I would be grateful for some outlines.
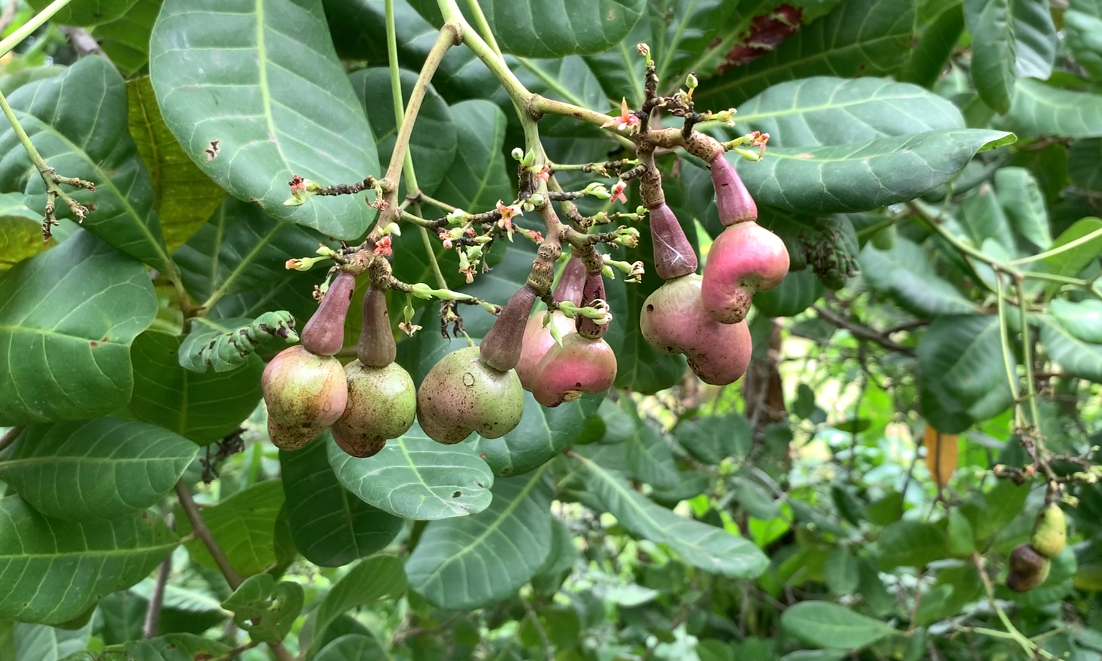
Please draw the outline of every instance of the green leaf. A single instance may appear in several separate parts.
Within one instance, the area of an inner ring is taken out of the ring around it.
[[[1089,343],[1080,339],[1061,323],[1046,315],[1035,315],[1040,327],[1040,340],[1046,351],[1064,370],[1073,375],[1096,382],[1102,382],[1102,344]]]
[[[90,619],[84,626],[71,630],[37,624],[30,624],[18,622],[0,622],[0,654],[15,661],[56,661],[86,649],[92,633],[92,622]],[[10,627],[8,631],[4,631],[5,627]]]
[[[156,19],[164,0],[138,0],[124,15],[115,20],[98,25],[93,32],[94,37],[106,54],[125,76],[131,77],[145,67],[148,61],[150,36]]]
[[[0,452],[0,479],[16,490],[24,500],[46,516],[73,521],[110,520],[140,512],[157,503],[177,482],[197,453],[197,447],[183,438],[156,426],[140,422],[102,418],[88,421],[63,422],[28,427],[14,443]]]
[[[204,317],[193,318],[190,332],[181,344],[178,353],[179,364],[190,371],[202,373],[212,369],[216,372],[233,371],[249,363],[249,358],[262,342],[278,338],[288,343],[297,342],[299,338],[295,330],[295,319],[286,311],[266,312],[255,320],[245,318],[211,319]]]
[[[854,612],[846,607],[824,601],[804,601],[789,607],[781,616],[781,624],[787,632],[806,642],[823,648],[851,650],[865,647],[896,632],[892,627],[878,620]]]
[[[178,543],[177,538],[158,517],[143,513],[106,522],[80,523],[48,518],[34,510],[17,495],[0,500],[0,616],[45,624],[61,624],[82,615],[102,596],[137,583],[164,559]]]
[[[974,246],[982,246],[986,240],[993,240],[1009,255],[1014,255],[1017,251],[1007,218],[991,186],[985,182],[975,192],[964,199],[962,206],[963,225]]]
[[[506,57],[506,62],[529,91],[549,98],[600,111],[608,107],[609,101],[597,77],[584,58],[575,54],[561,59],[538,59]],[[572,117],[547,115],[540,119],[540,132],[542,136],[582,136],[592,138],[602,137],[602,131],[593,125],[578,121]],[[503,90],[498,89],[494,98],[509,116],[512,112],[511,102]],[[568,179],[561,182],[566,186]],[[551,144],[544,144],[550,150]],[[606,150],[609,143],[604,143]]]
[[[1093,138],[1074,141],[1067,151],[1067,163],[1068,175],[1074,185],[1092,191],[1102,191],[1102,139]]]
[[[862,274],[870,288],[887,294],[903,308],[917,315],[930,316],[949,314],[964,314],[976,312],[975,305],[950,283],[938,275],[929,260],[925,249],[900,235],[890,250],[882,251],[867,243],[859,257]]]
[[[406,575],[401,562],[397,557],[389,555],[375,555],[359,562],[335,584],[311,615],[307,623],[310,628],[308,633],[305,626],[299,640],[303,649],[308,650],[307,659],[316,653],[328,627],[343,613],[360,606],[370,606],[381,599],[397,598],[405,592],[407,586]]]
[[[189,633],[175,633],[147,640],[128,642],[122,645],[105,648],[106,658],[111,658],[123,652],[127,661],[192,661],[203,658],[212,659],[223,656],[232,651],[230,647],[216,640]]]
[[[380,172],[376,148],[368,123],[334,50],[319,1],[303,5],[287,0],[165,0],[151,37],[150,74],[166,124],[198,167],[235,197],[257,201],[267,214],[313,228],[337,239],[355,239],[365,232],[376,213],[356,196],[314,197],[301,206],[284,206],[291,193],[286,183],[296,174],[323,184],[354,183]]]
[[[304,590],[300,584],[287,581],[276,582],[272,575],[264,573],[249,577],[235,590],[233,594],[222,602],[222,606],[234,613],[234,623],[247,632],[253,640],[271,643],[281,642],[288,633],[302,609],[304,602]]]
[[[671,488],[677,485],[679,477],[671,449],[659,431],[649,422],[640,416],[632,400],[623,397],[620,404],[633,419],[634,430],[624,441],[628,469],[632,478],[646,483],[656,488],[662,489]]]
[[[456,155],[457,131],[450,114],[449,107],[433,87],[428,85],[409,143],[419,189],[426,195],[432,196],[448,172]],[[349,76],[353,89],[369,120],[379,153],[389,156],[393,151],[397,134],[389,69],[384,67],[357,70]],[[399,71],[402,87],[403,104],[407,104],[418,77],[416,73],[403,69]],[[405,197],[404,181],[399,192],[399,197]]]
[[[827,556],[824,568],[825,581],[833,593],[840,595],[846,595],[857,589],[860,577],[860,569],[856,557],[848,547],[838,545]]]
[[[627,529],[636,535],[654,542],[666,544],[688,564],[706,571],[734,578],[752,578],[764,573],[769,561],[754,544],[725,530],[683,517],[652,502],[630,487],[626,481],[587,458],[577,455],[583,477],[592,496]]]
[[[878,562],[881,571],[888,571],[900,566],[921,567],[931,562],[945,558],[948,554],[948,545],[945,532],[935,525],[918,521],[902,520],[891,524],[884,528],[878,540],[879,553]]]
[[[768,291],[754,294],[753,303],[762,315],[772,317],[794,317],[805,311],[821,297],[825,289],[812,270],[805,268],[804,270],[789,272],[779,285]]]
[[[323,647],[316,657],[314,661],[360,661],[364,659],[375,659],[384,660],[389,658],[384,650],[375,638],[358,634],[349,634],[338,637]]]
[[[227,498],[216,505],[201,507],[202,517],[214,538],[225,552],[231,564],[244,578],[266,571],[276,560],[274,548],[275,521],[285,499],[280,480],[268,480],[256,484]],[[218,568],[203,543],[196,539],[185,543],[194,561],[209,568]],[[184,513],[177,507],[176,523],[178,535],[185,536],[191,533],[191,525]]]
[[[1081,65],[1094,79],[1102,78],[1102,17],[1073,9],[1066,10],[1063,14],[1063,29],[1066,43],[1077,64]]]
[[[947,531],[947,550],[950,555],[957,557],[968,557],[976,550],[975,537],[970,522],[961,512],[959,508],[955,508],[949,511]]]
[[[167,272],[171,270],[154,204],[153,186],[127,128],[127,96],[125,83],[117,71],[98,57],[85,57],[58,76],[25,85],[12,94],[9,101],[15,115],[41,155],[60,175],[79,178],[94,183],[96,191],[69,190],[75,200],[96,207],[83,222],[83,227],[130,255]],[[0,190],[23,190],[29,207],[40,210],[46,203],[44,183],[9,127],[5,126],[0,136],[0,152],[19,156],[0,161]],[[58,217],[71,217],[68,207],[58,201]],[[97,112],[89,112],[86,99],[97,99]]]
[[[655,61],[659,80],[683,86],[680,76],[671,79],[668,74],[676,75],[686,70],[700,54],[713,47],[713,41],[716,37],[727,36],[722,33],[740,3],[723,0],[661,0],[650,5],[649,10],[654,38],[649,41]]]
[[[1095,94],[1054,87],[1034,79],[1017,79],[1013,103],[1006,120],[1006,125],[1019,134],[1028,137],[1051,135],[1072,138],[1102,137],[1102,96]]]
[[[390,440],[378,454],[366,459],[353,458],[331,442],[327,442],[328,457],[339,481],[353,494],[365,502],[395,516],[406,519],[431,520],[473,514],[486,509],[492,498],[489,490],[494,482],[494,474],[469,443],[447,446],[440,445],[426,436],[415,422],[410,431],[398,439]]]
[[[1050,311],[1062,327],[1066,329],[1073,337],[1084,342],[1094,344],[1102,344],[1102,301],[1088,299],[1077,302],[1072,302],[1065,299],[1056,299],[1051,302]]]
[[[51,19],[58,24],[84,26],[91,26],[117,19],[126,13],[135,4],[136,0],[75,0],[67,6],[57,11]],[[28,0],[28,5],[37,12],[41,11],[50,4],[49,0]]]
[[[1014,229],[1035,246],[1046,251],[1052,244],[1047,210],[1044,199],[1037,181],[1028,169],[1019,167],[1002,167],[995,172],[995,183],[998,201]]]
[[[748,420],[740,414],[734,413],[724,416],[710,416],[680,421],[674,429],[674,433],[679,443],[696,459],[706,464],[717,465],[728,457],[741,458],[747,455],[751,447],[753,432]]]
[[[1004,114],[1010,107],[1016,77],[1046,79],[1050,76],[1055,57],[1056,33],[1048,3],[1043,0],[965,0],[964,6],[965,22],[973,39],[972,77],[981,98],[988,106]]]
[[[251,357],[244,368],[231,372],[196,373],[181,366],[179,355],[182,338],[166,333],[150,330],[136,338],[130,350],[135,374],[135,389],[128,409],[136,418],[159,425],[199,444],[211,443],[233,433],[254,410],[262,397],[260,378],[265,365],[259,357]]]
[[[23,195],[19,193],[2,193],[0,197],[0,274],[14,266],[19,262],[40,253],[56,243],[52,238],[50,244],[43,244],[41,229],[42,216],[28,207],[23,202]]]
[[[919,339],[917,347],[917,374],[922,415],[936,428],[943,433],[953,434],[962,432],[975,423],[995,416],[1008,408],[1013,401],[1007,378],[998,321],[995,316],[961,315],[948,315],[936,318]]]
[[[1045,258],[1041,265],[1044,271],[1067,277],[1075,277],[1097,259],[1098,255],[1102,253],[1102,234],[1073,248],[1052,256]],[[1060,234],[1052,244],[1053,249],[1058,248],[1096,232],[1102,231],[1102,220],[1092,217],[1081,219]]]
[[[645,0],[480,0],[481,5],[487,20],[503,51],[519,56],[554,58],[572,54],[590,54],[602,52],[620,43],[642,16],[645,8]]]
[[[280,451],[280,460],[282,480],[286,497],[288,520],[296,547],[307,560],[322,566],[343,566],[359,558],[366,557],[386,547],[403,528],[403,520],[377,509],[355,497],[341,485],[329,464],[327,447],[330,441],[327,433],[324,440],[308,444],[305,448],[294,452]]]
[[[933,86],[939,79],[964,29],[964,17],[961,0],[953,0],[949,2],[927,2],[926,6],[938,12],[936,16],[927,22],[914,48],[906,68],[900,76],[901,80],[928,87]]]
[[[803,148],[770,148],[762,162],[748,162],[729,151],[725,156],[738,166],[739,173],[753,196],[762,203],[789,210],[819,214],[842,212],[865,211],[912,199],[947,182],[968,163],[977,152],[1008,144],[1015,140],[1013,134],[988,130],[959,129],[931,131],[904,136],[886,137],[859,143]]]
[[[491,605],[513,595],[539,571],[548,555],[551,544],[551,489],[546,477],[546,465],[525,475],[497,480],[494,485],[492,502],[488,508],[474,516],[432,522],[425,529],[405,565],[410,587],[436,607],[445,610],[467,610]]]
[[[106,414],[123,406],[130,400],[133,381],[130,357],[130,342],[152,322],[158,306],[146,269],[87,232],[78,232],[62,245],[17,265],[0,278],[0,359],[8,367],[0,373],[0,424],[15,425],[54,420],[88,418]]]
[[[906,63],[913,34],[914,6],[912,2],[899,3],[893,0],[850,0],[838,6],[825,17],[808,25],[783,41],[775,50],[706,83],[693,94],[698,106],[717,109],[738,106],[774,83],[821,75],[831,75],[840,77],[885,76],[896,72]]]
[[[863,143],[881,138],[933,131],[960,129],[966,127],[959,110],[949,101],[916,85],[879,78],[861,78],[851,79],[817,76],[774,85],[738,107],[737,123],[770,134],[768,155],[776,147],[811,147]]]
[[[158,214],[166,248],[170,253],[186,242],[210,217],[221,204],[226,196],[225,191],[210,179],[191,162],[166,125],[157,104],[152,85],[148,76],[127,81],[129,134],[133,137],[139,154],[148,172],[153,186],[154,206]]]
[[[754,481],[745,477],[734,477],[733,482],[733,492],[736,497],[738,505],[747,511],[751,516],[764,521],[775,519],[781,515],[780,507],[770,492]]]

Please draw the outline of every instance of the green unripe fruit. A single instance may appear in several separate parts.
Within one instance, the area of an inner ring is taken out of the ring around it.
[[[417,393],[417,418],[422,429],[433,440],[445,444],[454,444],[462,441],[475,431],[485,438],[499,438],[515,428],[520,422],[524,407],[524,393],[515,370],[501,372],[487,365],[481,360],[478,347],[467,347],[445,355],[427,374]]]
[[[1047,558],[1052,558],[1060,554],[1066,546],[1066,519],[1062,510],[1057,504],[1049,504],[1039,514],[1032,534],[1030,544],[1038,553]]]
[[[315,355],[302,346],[295,346],[284,350],[270,361],[266,367],[261,380],[264,399],[267,406],[269,435],[273,443],[282,449],[291,450],[303,447],[340,418],[346,407],[348,393],[344,371],[339,361],[332,357]]]
[[[1010,567],[1006,581],[1007,587],[1016,592],[1022,593],[1027,592],[1041,585],[1047,579],[1051,565],[1049,559],[1043,556],[1028,544],[1021,544],[1012,551],[1009,560]]]
[[[874,233],[871,237],[871,242],[877,250],[888,251],[893,248],[897,237],[897,231],[894,224],[882,228]]]
[[[357,360],[350,363],[344,367],[348,389],[348,400],[344,413],[332,426],[332,434],[337,444],[348,454],[357,457],[369,457],[382,450],[387,440],[401,436],[412,426],[416,412],[416,391],[412,378],[403,368],[395,363],[380,368],[365,366]]]

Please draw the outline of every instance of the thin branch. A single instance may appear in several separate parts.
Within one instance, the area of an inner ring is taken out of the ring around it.
[[[530,603],[526,599],[522,598],[520,600],[540,639],[547,661],[555,661],[555,656],[550,644],[549,638],[547,633]]]
[[[67,26],[59,26],[60,31],[65,35],[75,52],[81,57],[92,55],[100,57],[114,66],[113,62],[93,36],[85,29],[81,27]]]
[[[871,341],[891,351],[911,356],[915,355],[914,349],[900,344],[871,328],[854,322],[826,308],[813,305],[812,307],[822,318],[831,323],[850,332],[857,337]]]
[[[175,491],[192,527],[194,533],[204,544],[232,590],[236,590],[243,581],[240,575],[234,568],[206,525],[203,519],[187,485],[181,480],[175,484]]]
[[[149,601],[143,624],[143,638],[150,639],[157,636],[161,614],[163,606],[164,594],[168,578],[172,570],[172,557],[171,552],[159,567],[154,589]],[[173,528],[173,517],[169,513],[166,522],[169,528]]]
[[[985,570],[982,557],[977,553],[972,553],[972,560],[983,583],[988,601],[1011,638],[1021,646],[1029,658],[1041,658],[1049,660],[1058,659],[1054,655],[1039,647],[1017,629],[997,601],[994,592],[993,586]]]
[[[0,451],[6,448],[14,442],[18,438],[25,428],[22,426],[17,426],[9,428],[0,438]]]

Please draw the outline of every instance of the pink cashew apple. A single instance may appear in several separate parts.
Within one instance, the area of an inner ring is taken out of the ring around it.
[[[537,402],[546,407],[554,407],[564,402],[574,401],[584,393],[603,392],[612,386],[617,373],[616,357],[610,346],[602,339],[592,339],[576,333],[563,337],[562,345],[555,344],[550,348],[537,367],[535,382],[532,392]]]
[[[772,289],[783,280],[789,269],[789,255],[783,241],[773,233],[751,220],[727,227],[713,243],[704,269],[701,291],[701,297],[705,310],[717,321],[728,324],[740,323],[748,313],[754,293]]]

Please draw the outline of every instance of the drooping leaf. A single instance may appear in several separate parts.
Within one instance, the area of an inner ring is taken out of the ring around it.
[[[997,415],[1010,406],[1013,400],[1008,382],[998,321],[995,316],[965,315],[947,315],[936,318],[919,339],[917,347],[919,397],[923,416],[941,432],[952,434],[963,432],[974,423]],[[1005,359],[1014,360],[1008,354]]]
[[[327,628],[343,613],[359,606],[369,606],[381,599],[395,598],[406,592],[407,582],[401,561],[393,555],[376,555],[360,561],[334,585],[308,620],[309,634],[305,628],[300,640],[303,649],[308,650],[307,659],[317,653]]]
[[[892,627],[883,622],[855,612],[841,605],[822,601],[804,601],[785,610],[781,617],[781,623],[786,631],[806,642],[823,648],[851,650],[869,645],[895,632]]]
[[[493,500],[488,508],[472,516],[432,522],[425,529],[405,566],[410,586],[433,605],[444,610],[464,610],[488,606],[512,595],[538,572],[549,552],[551,540],[550,487],[546,480],[546,466],[521,476],[496,480],[493,491]]]
[[[1040,340],[1046,351],[1065,371],[1076,376],[1096,382],[1102,382],[1102,344],[1089,343],[1080,339],[1061,323],[1051,317],[1039,315],[1035,317],[1040,325]]]
[[[327,433],[323,440],[311,443],[304,448],[295,452],[280,451],[280,459],[282,479],[286,496],[288,518],[295,546],[307,560],[322,566],[341,566],[385,548],[401,530],[403,521],[364,502],[350,493],[340,484],[329,463],[327,447],[330,442]]]
[[[689,564],[709,572],[735,578],[749,578],[758,576],[767,568],[768,560],[754,544],[723,529],[683,517],[652,502],[630,487],[624,479],[610,472],[590,459],[577,455],[583,477],[592,496],[628,530],[645,539],[666,544]]]
[[[1102,137],[1102,95],[1054,87],[1034,79],[1022,78],[1016,81],[1013,103],[1005,122],[1006,126],[1018,134],[1029,137],[1051,135],[1072,138]]]
[[[62,624],[86,612],[100,597],[138,582],[163,560],[178,543],[177,538],[158,517],[145,513],[103,522],[80,523],[48,518],[34,510],[19,496],[10,496],[0,500],[0,616],[45,624]]]
[[[112,520],[140,512],[153,505],[174,486],[197,453],[197,447],[183,438],[157,426],[135,421],[101,418],[87,421],[63,422],[28,427],[14,443],[0,452],[0,479],[15,489],[23,499],[44,515],[72,521]]]
[[[124,15],[115,20],[97,25],[93,31],[94,37],[111,60],[125,76],[132,76],[144,68],[148,62],[150,34],[164,0],[137,0]]]
[[[217,658],[231,652],[230,647],[216,640],[198,635],[186,633],[175,633],[147,640],[131,641],[124,644],[107,648],[105,651],[107,658],[124,653],[126,658],[136,661],[192,661],[203,658]]]
[[[698,107],[721,108],[738,106],[771,85],[779,82],[820,75],[846,77],[862,75],[885,76],[898,71],[906,62],[913,33],[914,7],[912,2],[899,3],[892,0],[850,0],[839,5],[825,17],[806,26],[784,40],[776,50],[765,54],[744,66],[735,67],[722,76],[710,80],[693,94]]]
[[[276,581],[271,574],[263,573],[248,578],[235,590],[233,594],[222,602],[222,606],[234,613],[234,623],[249,633],[252,639],[276,644],[285,638],[301,611],[304,603],[304,591],[301,584],[289,581]]]
[[[68,5],[62,8],[55,13],[52,20],[60,24],[84,26],[91,26],[117,19],[126,13],[135,4],[136,0],[75,0]],[[37,12],[42,10],[50,4],[49,0],[28,0],[28,4]]]
[[[179,356],[182,338],[158,331],[147,331],[135,339],[130,351],[135,375],[135,388],[128,410],[138,419],[157,424],[199,444],[207,444],[223,438],[236,430],[242,421],[250,415],[262,398],[260,378],[264,368],[262,359],[252,356],[243,368],[232,372],[217,372],[197,373],[181,366]]]
[[[1006,255],[1013,256],[1017,250],[1013,236],[1010,231],[1009,222],[1000,205],[992,187],[985,182],[974,193],[965,198],[962,205],[963,226],[974,246],[982,247],[985,241],[994,241]]]
[[[671,449],[660,433],[652,424],[641,417],[631,399],[623,398],[620,404],[632,418],[634,430],[624,441],[628,468],[632,478],[646,483],[656,488],[671,488],[678,483],[679,477]]]
[[[130,342],[152,322],[158,306],[145,268],[87,232],[78,232],[62,245],[17,265],[0,278],[0,356],[7,368],[0,372],[0,424],[11,425],[102,416],[124,405],[130,400],[133,380],[130,356]]]
[[[99,57],[85,57],[56,77],[37,81],[19,88],[9,100],[17,118],[41,155],[61,176],[81,178],[95,185],[96,191],[69,190],[75,200],[95,208],[82,223],[83,227],[129,255],[167,272],[171,269],[154,204],[153,186],[127,128],[127,96],[125,83],[117,71]],[[37,210],[45,206],[45,186],[37,170],[25,155],[12,129],[6,125],[0,133],[0,153],[21,155],[0,161],[0,190],[24,192],[27,206]],[[71,217],[68,207],[58,201],[58,217]],[[87,99],[97,99],[97,112],[88,112]]]
[[[835,594],[846,595],[858,588],[859,581],[859,565],[857,559],[852,550],[844,546],[838,546],[831,550],[827,557],[824,567],[824,577],[828,586]]]
[[[456,155],[457,133],[447,104],[430,85],[427,89],[414,125],[409,144],[419,188],[424,194],[432,196],[448,172]],[[368,117],[379,153],[388,160],[393,150],[397,134],[389,69],[384,67],[358,70],[349,76],[354,91]],[[404,105],[408,105],[408,99],[417,80],[417,73],[402,69],[400,75]],[[405,196],[406,185],[404,178],[399,193],[400,198]]]
[[[1050,311],[1059,323],[1074,337],[1084,342],[1095,344],[1102,344],[1102,301],[1090,299],[1074,302],[1064,299],[1056,299],[1051,302]]]
[[[324,184],[360,182],[368,175],[380,175],[378,157],[368,122],[334,51],[319,1],[305,5],[287,0],[166,0],[150,38],[150,75],[165,122],[193,161],[213,180],[239,199],[256,200],[268,215],[309,227],[338,239],[354,239],[365,232],[375,212],[356,196],[314,197],[301,206],[284,206],[293,174]]]
[[[443,446],[428,438],[416,423],[408,432],[398,439],[390,440],[378,454],[366,459],[353,458],[332,442],[327,442],[329,462],[341,484],[357,497],[376,508],[405,519],[431,520],[478,513],[489,506],[491,499],[490,489],[494,482],[493,473],[468,443],[449,446]]]
[[[16,661],[28,660],[39,661],[58,661],[86,649],[92,633],[92,622],[90,619],[85,625],[74,629],[70,629],[18,622],[10,622],[0,623],[0,653]],[[4,633],[5,627],[10,627],[8,635]]]
[[[49,244],[43,243],[41,231],[42,216],[25,205],[22,193],[1,193],[0,198],[0,274],[9,269],[22,260],[32,257],[56,243],[53,238]]]
[[[859,256],[862,274],[872,289],[889,294],[901,307],[919,315],[967,314],[976,311],[974,304],[949,282],[937,275],[923,248],[903,237],[898,237],[890,251],[882,251],[867,243]]]
[[[879,554],[878,559],[879,567],[884,572],[899,566],[922,567],[930,562],[944,558],[948,552],[946,534],[934,524],[908,520],[900,520],[884,528],[878,540]]]
[[[968,163],[976,153],[1014,142],[1013,134],[990,130],[959,129],[931,131],[902,136],[880,138],[865,142],[808,148],[771,148],[762,162],[747,162],[729,152],[724,156],[739,166],[738,171],[751,193],[759,202],[789,210],[819,214],[870,210],[912,199],[948,181]]]
[[[1013,228],[1034,245],[1042,250],[1046,250],[1052,245],[1048,214],[1044,198],[1036,180],[1027,168],[1013,167],[998,168],[995,174],[995,183],[998,199]]]
[[[965,23],[973,39],[972,77],[980,96],[987,105],[1003,114],[1010,108],[1016,77],[1047,79],[1052,71],[1056,47],[1056,33],[1048,3],[1041,0],[966,0],[964,4]]]
[[[156,102],[152,85],[147,76],[127,81],[128,118],[129,130],[153,184],[154,206],[158,215],[167,251],[172,252],[187,241],[210,217],[226,197],[225,191],[204,174],[188,157],[166,125]]]
[[[1074,6],[1063,13],[1063,27],[1066,43],[1076,62],[1084,68],[1094,79],[1102,76],[1102,17],[1078,10]]]
[[[481,0],[480,4],[502,50],[518,56],[554,58],[572,54],[589,54],[602,52],[620,43],[644,13],[645,0]]]
[[[296,321],[287,311],[266,312],[256,319],[234,318],[213,320],[205,317],[193,317],[191,331],[181,344],[178,353],[179,365],[191,371],[202,373],[212,369],[216,372],[225,372],[235,370],[249,363],[249,358],[261,343],[275,339],[280,339],[287,343],[297,342],[299,338],[295,330]]]
[[[202,517],[214,538],[224,551],[232,566],[245,578],[266,571],[276,560],[274,544],[276,518],[284,502],[284,493],[280,480],[268,480],[256,484],[227,498],[215,505],[200,508]],[[205,567],[218,568],[203,543],[196,539],[186,543],[189,552],[194,560]],[[178,533],[184,537],[191,532],[190,521],[177,506],[176,524]]]
[[[680,421],[673,431],[678,441],[695,459],[710,465],[716,465],[725,459],[731,457],[743,457],[748,453],[752,441],[753,431],[747,419],[740,414],[730,414],[726,416],[710,416]]]
[[[925,23],[919,15],[919,23],[924,23],[921,33],[905,69],[900,76],[901,80],[929,87],[937,81],[959,40],[964,27],[964,19],[962,0],[952,0],[947,2],[926,2],[924,6],[938,12],[935,16]]]

